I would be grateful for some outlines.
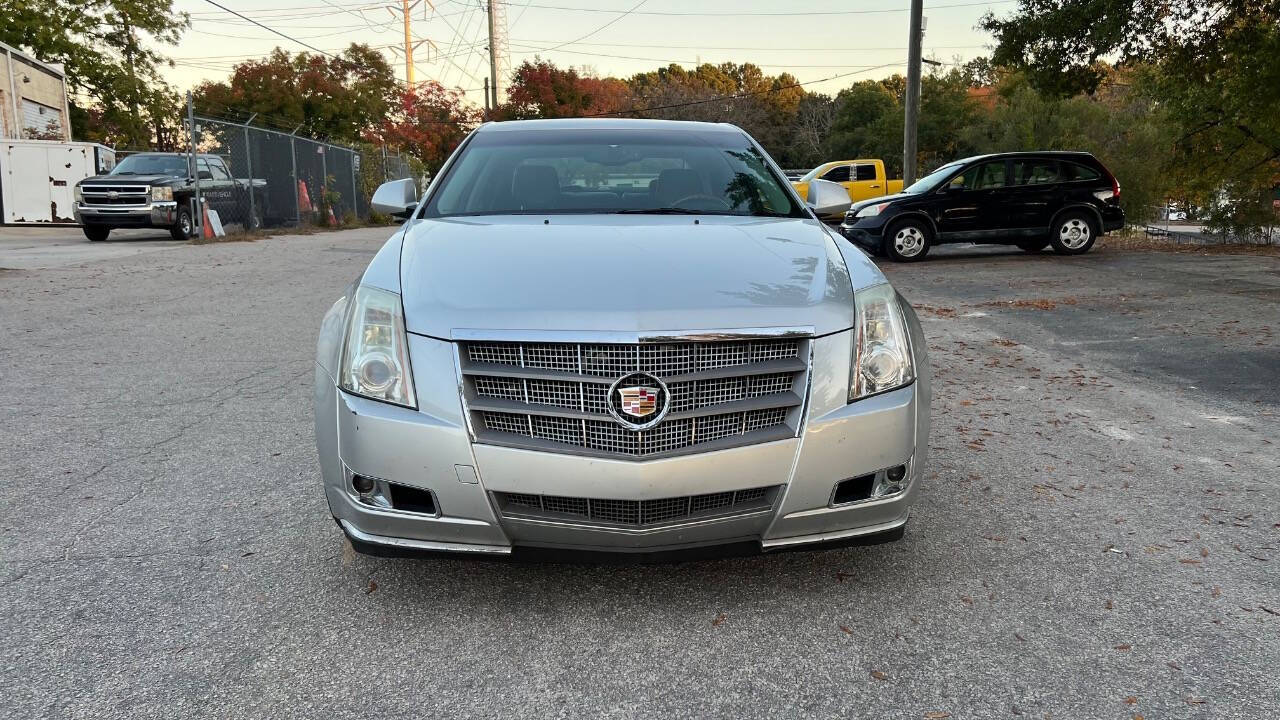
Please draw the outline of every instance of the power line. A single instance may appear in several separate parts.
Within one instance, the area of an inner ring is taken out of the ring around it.
[[[543,51],[552,51],[579,42],[600,32],[638,10],[648,0],[638,0],[640,1],[626,11],[609,21],[582,36],[570,41],[567,41],[546,49]]]
[[[237,16],[261,28],[292,42],[299,44],[323,55],[333,58],[338,59],[338,56],[315,47],[301,40],[292,37],[286,34],[245,16],[238,12],[225,7],[214,0],[204,0],[210,4],[223,10],[224,11]]]
[[[540,9],[576,12],[617,13],[651,16],[699,16],[722,17],[789,17],[812,16],[834,16],[884,14],[908,12],[909,8],[896,8],[830,11],[806,11],[802,10],[771,12],[707,11],[641,11],[612,9],[593,7],[577,7],[531,4],[527,7]],[[988,0],[981,2],[967,2],[932,5],[925,9],[931,10],[1010,4],[1020,0]],[[515,4],[502,0],[494,0],[507,5]]]

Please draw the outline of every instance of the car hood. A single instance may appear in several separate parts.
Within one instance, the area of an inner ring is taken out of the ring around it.
[[[400,281],[408,331],[448,339],[461,330],[606,331],[625,332],[720,330],[741,328],[804,327],[821,334],[847,329],[854,323],[850,273],[833,239],[812,219],[705,216],[502,216],[418,221],[407,226],[401,255]]]
[[[906,193],[897,193],[895,194],[878,197],[853,203],[850,207],[850,211],[855,212],[865,207],[892,201],[915,197],[917,195]]]
[[[167,183],[183,179],[179,177],[166,175],[114,175],[110,176],[95,176],[81,181],[80,185],[108,184],[112,185],[125,184],[140,184],[149,185],[159,183]]]

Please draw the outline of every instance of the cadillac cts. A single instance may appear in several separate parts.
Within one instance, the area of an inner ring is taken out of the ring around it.
[[[656,553],[697,548],[773,550],[819,543],[878,542],[900,538],[923,477],[929,425],[929,367],[917,317],[865,255],[814,217],[840,212],[849,200],[842,186],[813,182],[805,206],[761,147],[736,126],[595,118],[486,124],[468,136],[418,201],[412,181],[388,182],[373,197],[376,208],[407,219],[327,314],[319,336],[315,390],[317,445],[329,509],[355,548],[373,554],[433,551],[508,554],[521,547]]]

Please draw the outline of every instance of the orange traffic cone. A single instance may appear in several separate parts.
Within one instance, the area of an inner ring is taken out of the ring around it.
[[[338,223],[332,207],[328,207],[328,224],[332,227],[337,227]]]
[[[300,212],[309,213],[312,211],[312,207],[307,187],[305,181],[298,180],[297,199],[298,197],[298,209]]]
[[[202,237],[205,239],[211,239],[215,237],[213,229],[209,220],[208,209],[208,202],[202,198],[201,219]]]

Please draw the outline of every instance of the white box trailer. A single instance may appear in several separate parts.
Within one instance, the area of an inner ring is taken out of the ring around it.
[[[0,141],[0,225],[77,225],[73,215],[74,187],[79,181],[92,176],[109,172],[115,165],[115,152],[110,148],[93,143],[6,139]]]

